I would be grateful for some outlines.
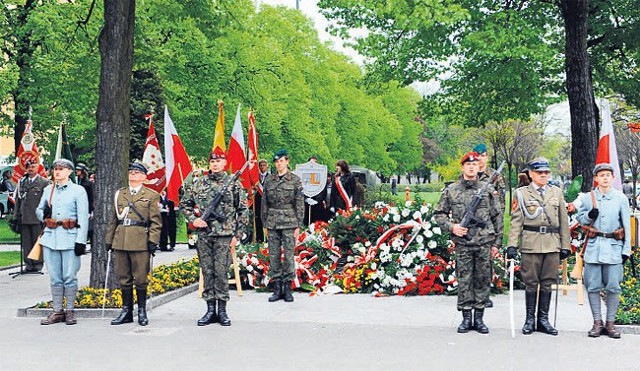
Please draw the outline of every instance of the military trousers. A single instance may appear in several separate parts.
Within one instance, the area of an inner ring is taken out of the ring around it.
[[[484,309],[486,300],[490,294],[491,270],[491,245],[475,246],[471,246],[457,245],[455,249],[456,255],[456,271],[458,282],[458,289],[457,310]]]
[[[146,250],[138,251],[114,250],[115,272],[121,288],[132,288],[135,282],[136,289],[146,289],[148,285],[148,274],[150,270],[150,253]]]
[[[623,279],[623,268],[622,264],[599,264],[585,263],[584,268],[584,281],[586,289],[590,293],[600,293],[604,289],[607,293],[620,294],[621,290],[620,284]]]
[[[32,249],[36,242],[39,235],[42,230],[42,224],[20,224],[20,233],[21,247],[23,255],[26,271],[41,271],[43,267],[43,263],[42,260],[35,260],[27,258]]]
[[[229,301],[229,279],[228,275],[230,263],[230,248],[231,236],[219,237],[198,235],[197,250],[201,269],[203,276],[203,289],[202,298],[206,301],[217,299],[225,301]]]
[[[272,281],[292,281],[294,278],[295,268],[294,253],[295,241],[294,234],[295,228],[289,229],[268,229],[268,246],[270,259],[269,276]],[[282,253],[284,249],[284,261],[282,258]]]
[[[558,282],[558,268],[560,263],[559,252],[553,252],[549,253],[522,253],[521,266],[521,273],[525,286],[526,292],[537,292],[539,286],[541,291],[552,291],[552,286]]]

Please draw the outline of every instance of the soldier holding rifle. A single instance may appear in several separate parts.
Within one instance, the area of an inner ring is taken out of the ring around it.
[[[228,316],[226,306],[229,296],[228,272],[230,264],[230,246],[235,245],[241,240],[243,232],[249,224],[247,202],[247,196],[236,176],[232,177],[224,171],[227,163],[226,153],[220,148],[216,147],[209,157],[209,174],[201,177],[188,187],[180,203],[180,207],[188,223],[192,223],[198,235],[197,250],[204,280],[204,288],[202,296],[207,304],[207,312],[197,322],[198,327],[218,322],[223,326],[230,326],[231,322]]]
[[[498,200],[493,193],[494,189],[492,185],[478,180],[478,165],[479,157],[476,152],[469,152],[463,156],[460,162],[462,167],[462,177],[444,190],[439,201],[434,210],[434,217],[439,226],[452,234],[452,239],[455,244],[456,260],[456,271],[459,283],[457,309],[462,312],[463,320],[457,329],[458,333],[465,333],[473,329],[483,334],[489,333],[489,328],[483,323],[483,315],[486,301],[489,295],[490,289],[491,262],[490,257],[492,247],[501,247],[503,223]],[[472,309],[474,313],[472,322]]]
[[[555,336],[559,332],[552,326],[548,319],[552,289],[552,285],[557,283],[558,269],[561,259],[566,259],[570,253],[569,246],[570,242],[568,220],[562,189],[547,184],[550,177],[550,168],[548,160],[544,158],[538,158],[529,163],[529,173],[532,180],[531,184],[517,189],[512,206],[511,227],[508,240],[507,259],[515,259],[517,255],[517,245],[520,240],[520,249],[522,254],[521,267],[521,272],[525,286],[526,320],[521,332],[526,335],[532,334],[534,330]],[[535,314],[536,304],[538,309],[536,322]]]
[[[588,293],[588,297],[594,321],[593,327],[588,333],[588,337],[598,337],[602,334],[606,334],[610,337],[617,339],[621,337],[614,324],[616,314],[619,306],[621,289],[620,284],[623,278],[623,264],[629,257],[631,253],[630,213],[627,200],[623,193],[612,188],[614,173],[613,167],[607,163],[596,164],[593,172],[594,178],[598,185],[593,191],[581,195],[578,211],[578,221],[582,224],[589,239],[584,252],[584,280]],[[606,293],[606,326],[602,321],[600,292],[604,289]]]

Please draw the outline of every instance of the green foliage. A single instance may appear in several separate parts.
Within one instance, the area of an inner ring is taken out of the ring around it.
[[[565,201],[570,202],[572,202],[577,198],[580,191],[582,187],[583,179],[581,175],[578,175],[571,183],[569,187],[566,189],[565,194]]]
[[[20,262],[20,251],[0,251],[0,267],[4,267],[19,264]]]

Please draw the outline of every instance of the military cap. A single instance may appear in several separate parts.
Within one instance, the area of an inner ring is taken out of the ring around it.
[[[478,154],[482,154],[487,153],[487,148],[485,144],[481,143],[475,146],[472,151],[477,153]]]
[[[479,161],[479,156],[477,152],[472,151],[467,153],[461,158],[460,163],[462,165],[463,165],[467,162],[474,162]]]
[[[88,173],[89,170],[85,163],[79,162],[78,162],[75,167],[76,170],[80,170]]]
[[[608,163],[598,163],[600,164],[596,164],[593,170],[593,175],[595,176],[598,172],[603,171],[609,171],[613,174],[614,173],[614,169],[612,165]]]
[[[273,161],[276,161],[283,157],[287,157],[288,155],[287,151],[285,149],[281,149],[275,152],[273,157]]]
[[[146,175],[148,170],[144,164],[136,160],[130,164],[128,170],[131,171],[138,171],[143,173]]]
[[[217,147],[210,153],[209,160],[222,159],[226,159],[226,153],[219,147]]]
[[[547,159],[543,157],[538,157],[530,162],[528,165],[529,170],[532,171],[538,172],[547,171],[551,171],[549,163]]]
[[[67,168],[71,170],[75,169],[74,168],[74,165],[70,160],[62,158],[55,160],[52,165],[52,168],[60,167]]]

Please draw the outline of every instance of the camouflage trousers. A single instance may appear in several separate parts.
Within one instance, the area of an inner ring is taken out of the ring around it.
[[[228,274],[230,263],[230,246],[231,236],[225,237],[214,237],[198,235],[197,250],[204,281],[204,285],[202,297],[205,301],[216,299],[227,301],[229,300],[229,279]]]
[[[456,271],[458,282],[458,289],[457,310],[483,309],[485,306],[485,302],[490,293],[491,271],[491,262],[490,258],[491,250],[491,245],[479,246],[467,246],[459,245],[455,247],[456,257]]]
[[[269,274],[271,281],[292,281],[294,277],[295,264],[294,259],[294,250],[295,244],[294,233],[295,229],[268,229],[268,244],[270,260]],[[281,260],[282,250],[284,250],[284,261]]]

